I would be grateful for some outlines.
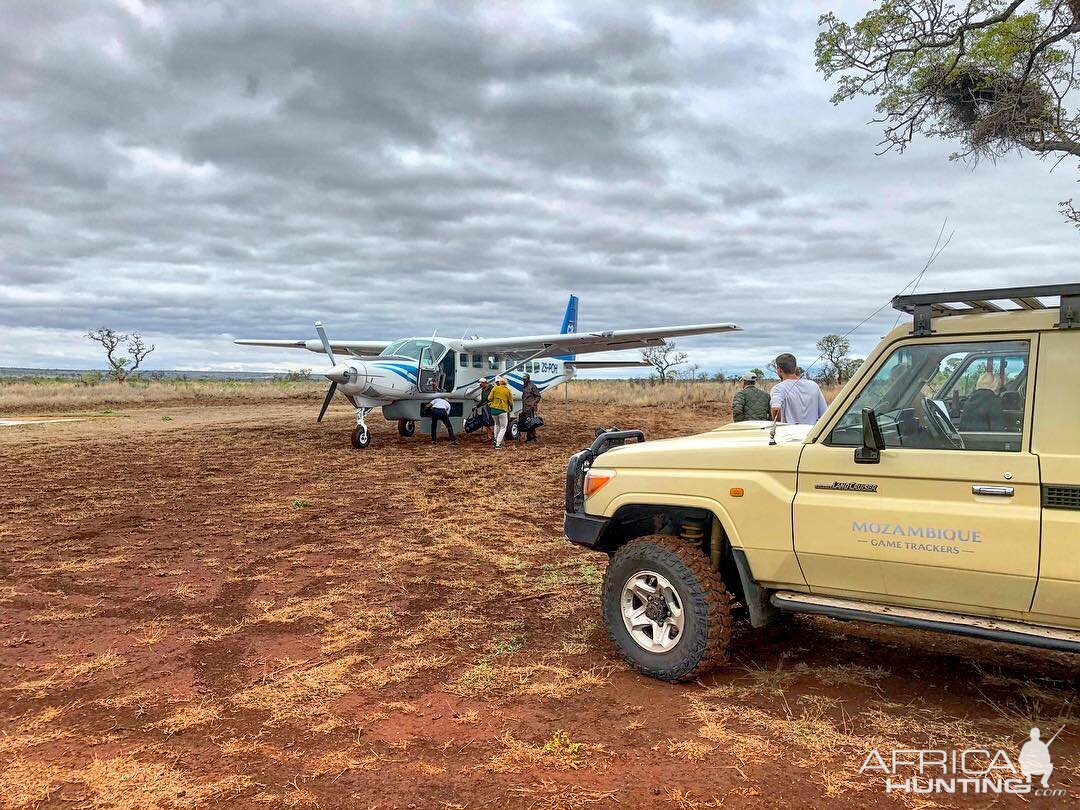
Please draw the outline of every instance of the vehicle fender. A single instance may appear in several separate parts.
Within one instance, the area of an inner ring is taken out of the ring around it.
[[[743,545],[733,520],[723,504],[713,499],[699,496],[691,496],[661,493],[630,493],[621,493],[609,503],[604,511],[607,517],[613,517],[620,508],[627,506],[651,505],[696,508],[712,513],[722,527],[732,547],[742,549]]]
[[[684,496],[669,494],[645,493],[624,493],[613,499],[606,510],[608,517],[614,516],[623,506],[635,506],[650,505],[695,508],[710,512],[722,527],[730,545],[743,596],[752,626],[759,627],[772,623],[780,613],[769,601],[769,592],[757,584],[733,520],[723,504],[713,499],[697,496]]]

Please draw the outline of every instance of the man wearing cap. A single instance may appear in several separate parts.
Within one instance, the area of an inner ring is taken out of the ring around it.
[[[770,420],[770,399],[768,394],[756,387],[756,376],[748,372],[741,377],[742,389],[735,394],[732,401],[733,421],[738,422],[749,420]]]
[[[519,437],[524,428],[526,421],[536,416],[542,397],[540,390],[532,381],[530,374],[526,373],[523,376],[522,401],[522,409],[518,419]],[[537,441],[536,428],[524,430],[526,437],[526,443]]]
[[[488,408],[494,420],[494,445],[496,449],[503,449],[504,436],[507,431],[510,415],[513,409],[513,395],[504,378],[500,376],[496,378],[495,384],[488,397]]]
[[[488,401],[492,388],[491,381],[486,378],[479,379],[479,401],[476,407],[476,412],[482,415],[485,433],[489,439],[493,440],[494,435],[493,430],[494,421],[488,409]]]

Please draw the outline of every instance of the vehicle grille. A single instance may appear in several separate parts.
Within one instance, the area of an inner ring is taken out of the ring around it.
[[[1043,504],[1045,508],[1068,509],[1080,510],[1080,486],[1054,485],[1044,485],[1043,490]]]

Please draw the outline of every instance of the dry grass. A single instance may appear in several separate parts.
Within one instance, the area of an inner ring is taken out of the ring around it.
[[[315,381],[288,382],[267,380],[247,381],[195,381],[173,380],[135,381],[124,384],[109,382],[86,384],[69,378],[0,378],[0,413],[41,413],[50,414],[108,410],[113,408],[172,403],[197,404],[270,399],[275,400],[315,399],[324,393],[325,384]]]
[[[147,762],[124,754],[109,758],[94,758],[83,768],[65,768],[48,763],[17,759],[0,776],[0,795],[8,807],[31,807],[45,801],[65,783],[84,784],[89,796],[82,806],[120,810],[145,810],[151,808],[190,808],[206,806],[227,795],[240,793],[252,783],[247,776],[231,776],[205,783],[195,782],[173,765],[162,762]]]
[[[186,706],[173,712],[163,719],[149,726],[171,735],[193,728],[215,724],[221,719],[221,708],[208,702],[194,705]]]
[[[570,742],[563,732],[557,732],[551,739],[541,745],[533,745],[515,738],[512,734],[508,733],[499,739],[502,749],[482,767],[493,773],[517,773],[527,770],[553,770],[558,771],[579,769],[585,766],[586,747],[579,743]]]
[[[81,661],[75,660],[76,656],[68,656],[49,665],[50,674],[45,677],[20,682],[7,688],[22,694],[40,698],[46,696],[55,689],[64,689],[87,682],[97,674],[124,665],[124,658],[110,649],[102,653]]]
[[[532,784],[511,787],[507,793],[508,797],[528,802],[528,807],[545,808],[545,810],[577,810],[602,803],[608,803],[613,806],[617,805],[617,793],[613,791],[590,790],[579,786],[545,779]]]
[[[459,695],[469,697],[518,697],[527,696],[551,699],[562,699],[607,685],[610,668],[602,667],[574,670],[562,666],[541,664],[533,665],[497,665],[484,661],[468,669],[450,685],[450,690]]]
[[[116,408],[169,404],[201,404],[259,400],[314,400],[324,394],[323,384],[317,381],[193,381],[171,380],[137,381],[125,384],[109,382],[87,385],[68,379],[34,378],[28,379],[0,380],[0,413],[37,413],[50,414],[100,411]],[[578,379],[570,384],[568,394],[570,402],[580,403],[639,406],[688,407],[730,402],[741,383],[708,381],[674,381],[661,385],[649,380],[600,380]],[[825,394],[829,402],[840,389],[827,387]],[[548,396],[553,403],[563,396],[554,390]],[[773,382],[760,382],[759,387],[770,391]]]
[[[576,380],[569,384],[568,398],[570,402],[575,403],[645,407],[687,407],[730,404],[734,395],[742,385],[737,382],[698,381],[676,381],[660,384],[647,379],[639,380]],[[837,387],[825,387],[824,391],[827,401],[831,401],[841,389]],[[757,383],[764,391],[770,391],[775,381]]]

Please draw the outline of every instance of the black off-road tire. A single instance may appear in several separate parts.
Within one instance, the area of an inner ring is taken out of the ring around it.
[[[618,550],[609,564],[605,574],[602,592],[602,607],[606,629],[610,639],[622,656],[634,669],[648,676],[671,682],[693,679],[725,663],[732,632],[731,597],[719,575],[712,567],[709,558],[698,548],[680,538],[668,535],[653,535],[635,539]],[[684,625],[680,640],[670,651],[654,653],[640,647],[627,630],[622,618],[621,599],[624,584],[636,573],[648,570],[668,578],[684,606]]]
[[[414,435],[416,428],[416,423],[414,420],[402,419],[398,419],[398,431],[400,436],[405,437],[410,437]]]

